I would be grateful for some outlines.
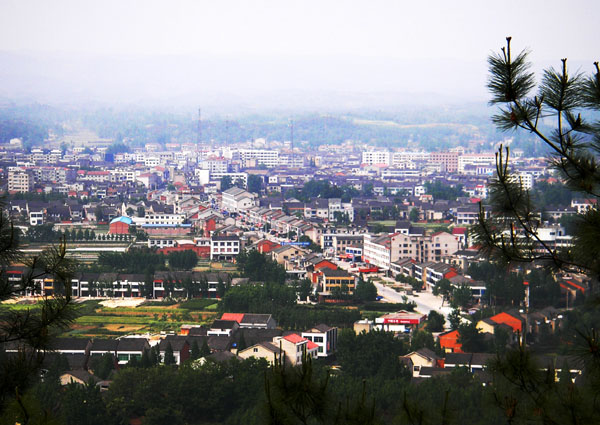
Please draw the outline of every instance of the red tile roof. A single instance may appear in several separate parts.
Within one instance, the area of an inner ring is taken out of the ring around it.
[[[224,313],[221,318],[221,320],[225,320],[236,321],[238,324],[242,322],[244,315],[243,313]]]
[[[300,335],[295,334],[291,334],[286,336],[285,335],[284,339],[295,344],[302,343],[300,342],[308,341],[307,339],[300,336]]]

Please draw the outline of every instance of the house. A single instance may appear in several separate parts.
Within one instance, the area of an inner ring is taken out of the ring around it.
[[[295,260],[297,257],[302,256],[308,253],[308,251],[293,245],[284,245],[274,249],[271,252],[272,259],[278,263],[284,265],[291,261]]]
[[[134,337],[132,338],[126,337],[118,340],[118,344],[116,349],[116,353],[118,364],[122,365],[128,363],[131,359],[136,358],[136,360],[140,361],[144,351],[150,349],[150,346],[146,338],[140,338]]]
[[[212,335],[219,336],[225,336],[229,337],[237,331],[240,327],[237,321],[233,320],[215,320],[211,326],[211,328],[207,332],[208,337]]]
[[[513,332],[520,332],[522,333],[524,325],[524,321],[522,317],[518,313],[512,312],[502,312],[490,317],[489,319],[493,322],[497,324],[503,324],[507,325],[511,328]],[[479,329],[479,322],[477,325]]]
[[[239,237],[235,236],[213,236],[211,239],[210,252],[210,256],[211,260],[231,261],[239,254],[240,250],[240,241]]]
[[[477,370],[483,370],[487,365],[489,361],[493,360],[496,356],[495,354],[481,353],[460,353],[456,352],[454,353],[447,353],[445,359],[444,366],[445,368],[466,367],[470,372],[474,372]]]
[[[301,336],[316,344],[318,346],[317,351],[317,357],[326,357],[331,355],[336,351],[337,343],[338,329],[324,324],[320,324],[302,333]]]
[[[318,283],[322,286],[322,293],[330,295],[335,288],[339,288],[343,292],[346,288],[347,294],[351,295],[354,293],[356,277],[341,269],[333,270],[324,267],[321,274],[318,279]]]
[[[115,339],[93,339],[91,345],[89,349],[90,356],[101,355],[108,353],[113,354],[111,355],[116,356],[117,348],[119,341]]]
[[[372,320],[366,319],[361,319],[363,320],[356,321],[353,325],[353,329],[356,334],[359,334],[363,332],[367,333],[371,332],[374,328],[374,323]]]
[[[78,355],[82,355],[84,356],[89,355],[89,351],[92,345],[90,340],[83,338],[57,338],[52,340],[50,344],[49,351],[51,351],[62,354]]]
[[[453,330],[444,332],[437,336],[441,347],[446,353],[462,353],[462,344],[458,343],[459,338],[459,334],[458,330]]]
[[[278,336],[274,337],[272,342],[267,342],[259,343],[238,352],[238,356],[244,359],[251,357],[264,358],[271,364],[273,364],[284,356],[287,363],[293,365],[300,365],[305,355],[314,359],[317,359],[318,346],[313,342],[297,334],[292,333],[284,336]]]
[[[255,199],[256,195],[236,187],[232,187],[222,193],[221,205],[222,209],[231,213],[237,213],[241,211],[244,211],[254,206],[255,206]]]
[[[431,350],[427,348],[422,348],[420,349],[400,357],[401,361],[403,361],[412,372],[413,377],[418,377],[422,367],[443,367],[443,359],[437,355]]]
[[[240,329],[274,329],[277,327],[277,323],[273,317],[269,314],[251,314],[247,313],[243,314],[237,313],[224,313],[221,318],[221,320],[234,321],[238,323]]]
[[[179,365],[181,364],[190,358],[190,354],[191,346],[186,336],[174,335],[168,335],[160,341],[159,346],[159,352],[164,362],[165,355],[168,345],[170,344],[175,360],[175,364]]]
[[[75,383],[81,385],[87,385],[90,381],[97,385],[102,381],[96,376],[85,370],[71,370],[60,375],[60,381],[62,386],[64,386]]]
[[[126,234],[126,235],[130,233],[130,228],[133,224],[133,220],[130,218],[125,216],[121,216],[111,220],[109,224],[109,229],[108,233],[111,234]]]

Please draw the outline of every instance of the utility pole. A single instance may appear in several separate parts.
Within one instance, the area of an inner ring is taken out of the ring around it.
[[[202,137],[202,132],[201,134],[202,129],[201,122],[201,108],[199,108],[198,111],[197,131],[196,150],[196,156],[197,164],[199,161],[199,147],[201,143]]]
[[[526,287],[525,304],[525,323],[522,336],[523,347],[526,347],[526,337],[528,330],[528,314],[530,303],[530,286],[528,281],[524,281],[523,283]]]
[[[293,119],[290,119],[290,129],[291,135],[290,133],[291,139],[291,152],[290,159],[291,167],[289,168],[293,168],[294,164],[294,123]]]

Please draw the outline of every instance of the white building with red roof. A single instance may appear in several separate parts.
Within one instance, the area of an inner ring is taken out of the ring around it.
[[[238,352],[237,355],[244,359],[252,357],[265,359],[271,364],[281,360],[285,357],[285,362],[294,366],[301,365],[304,357],[314,359],[318,357],[318,345],[310,340],[299,335],[294,333],[283,336],[274,337],[272,342],[264,342],[256,344]]]

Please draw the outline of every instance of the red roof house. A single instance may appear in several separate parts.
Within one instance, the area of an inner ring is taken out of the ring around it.
[[[462,345],[458,341],[460,336],[458,330],[448,331],[443,333],[438,336],[438,339],[440,343],[441,348],[447,353],[462,353]]]

